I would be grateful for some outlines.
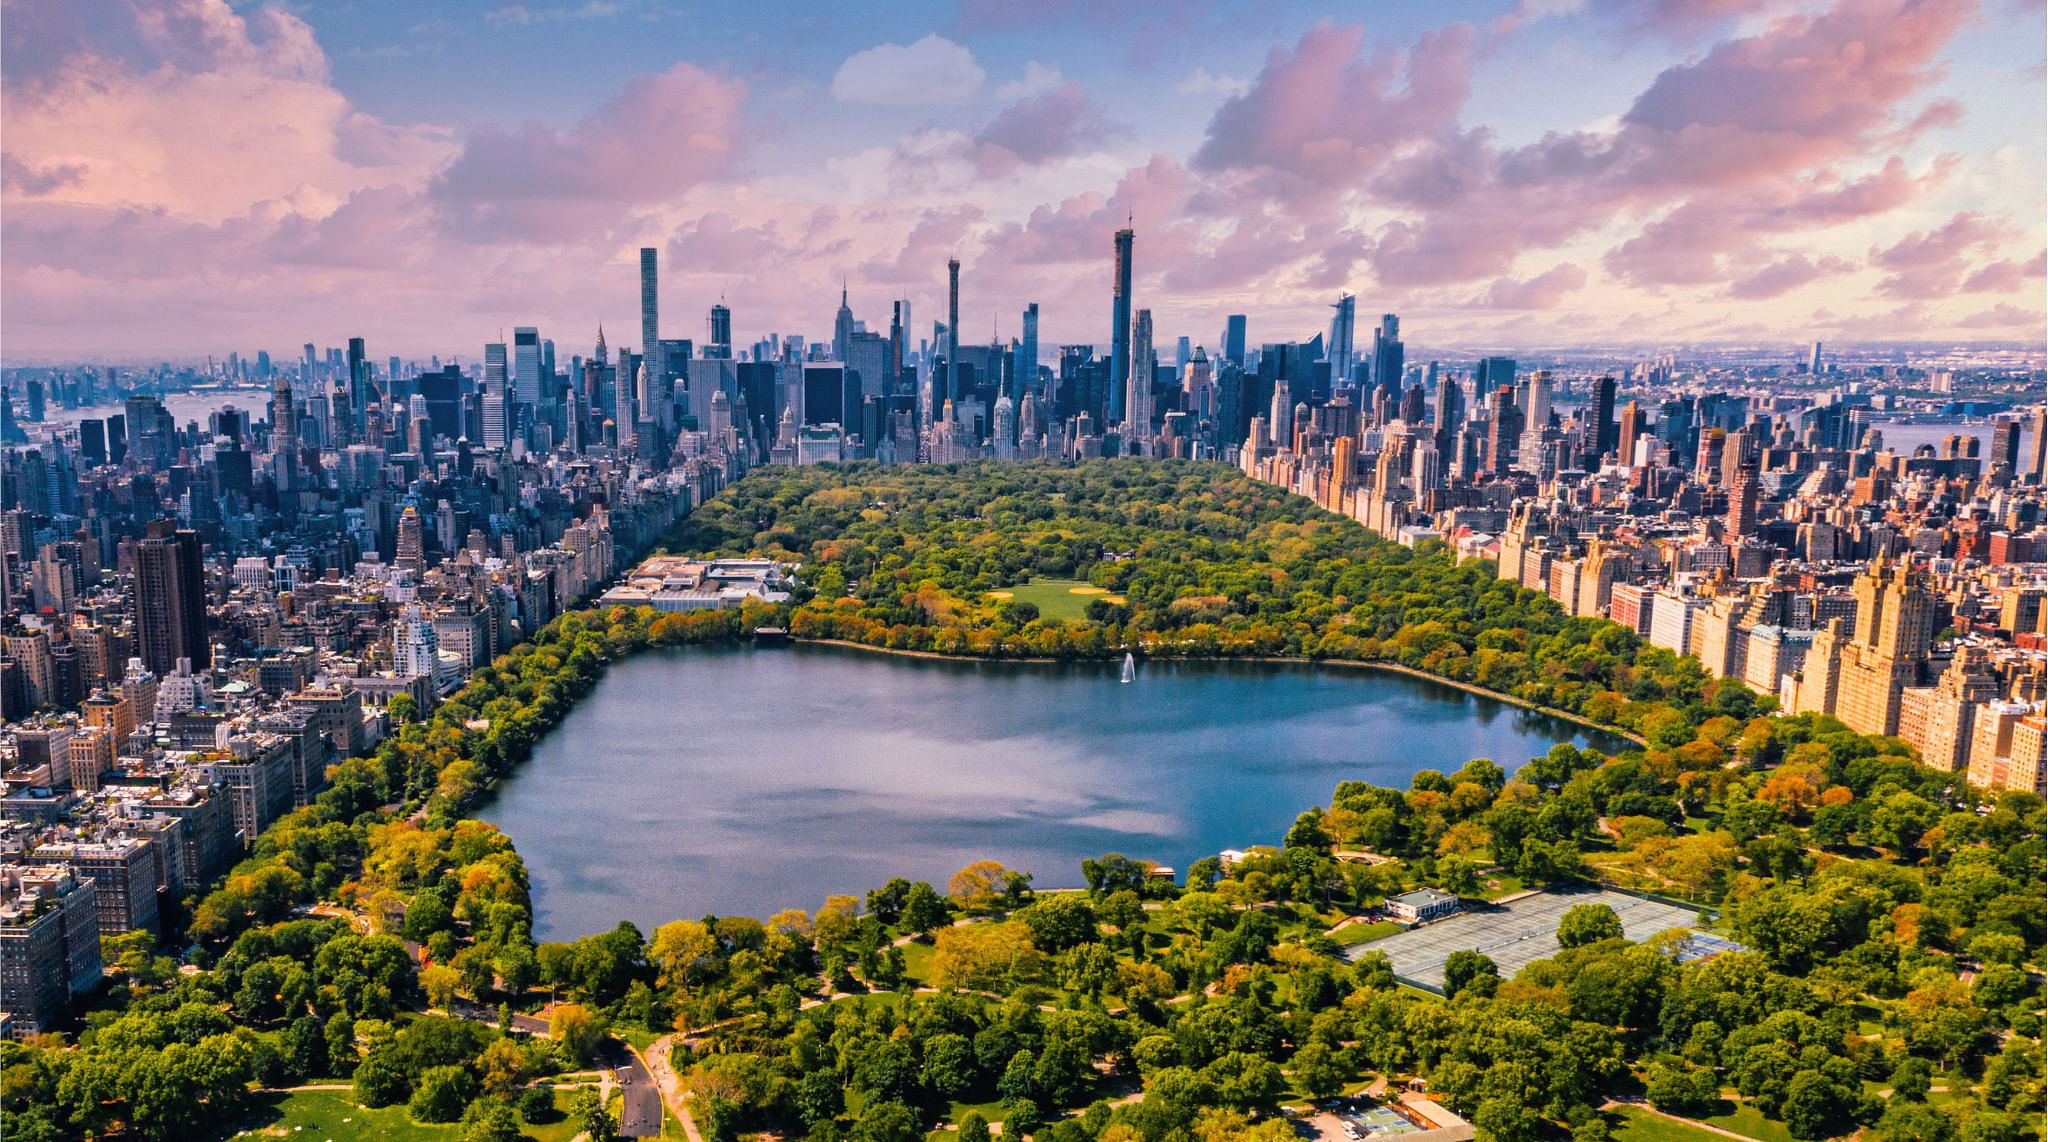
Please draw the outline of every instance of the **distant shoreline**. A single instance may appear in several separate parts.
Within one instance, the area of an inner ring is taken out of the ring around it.
[[[1175,655],[1158,657],[1156,661],[1252,662],[1257,663],[1348,667],[1389,672],[1447,686],[1607,734],[1647,748],[1646,738],[1625,729],[1603,724],[1585,716],[1409,666],[1382,661],[1286,656]],[[1036,665],[1053,665],[1081,661],[1108,661],[1112,658],[1063,659],[1043,657],[999,657],[875,646],[849,640],[792,638],[791,644],[838,647],[886,655],[962,663],[994,662]]]

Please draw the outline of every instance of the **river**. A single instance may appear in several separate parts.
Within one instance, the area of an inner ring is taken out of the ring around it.
[[[1184,867],[1229,847],[1277,843],[1300,810],[1326,803],[1339,780],[1361,779],[1405,788],[1415,772],[1490,756],[1510,771],[1561,739],[1590,744],[1585,728],[1432,682],[1357,667],[1217,662],[1141,663],[1134,683],[1118,684],[1118,663],[1042,665],[920,659],[828,647],[689,649],[652,650],[617,664],[477,812],[510,834],[532,874],[537,939],[573,939],[630,919],[646,930],[673,918],[817,908],[830,893],[861,893],[898,874],[944,886],[953,871],[984,857],[1033,872],[1040,886],[1078,885],[1080,859],[1113,851]]]

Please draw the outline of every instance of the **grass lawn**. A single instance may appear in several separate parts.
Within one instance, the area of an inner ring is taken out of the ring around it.
[[[1038,607],[1041,617],[1050,620],[1063,621],[1084,619],[1087,606],[1095,598],[1108,597],[1106,592],[1081,580],[1041,578],[987,595],[989,602],[999,604],[1013,599],[1032,603]]]
[[[1400,924],[1390,920],[1351,924],[1337,930],[1333,938],[1342,946],[1350,947],[1376,940],[1396,933],[1403,930]]]
[[[1702,1117],[1701,1121],[1762,1142],[1794,1142],[1784,1124],[1768,1118],[1753,1105],[1746,1102],[1734,1101],[1731,1112]]]
[[[1637,1107],[1623,1106],[1607,1115],[1614,1126],[1613,1135],[1615,1142],[1705,1142],[1720,1137],[1711,1132],[1665,1118]]]
[[[643,1052],[665,1033],[634,1025],[619,1025],[611,1029],[614,1034]]]
[[[900,949],[903,955],[906,977],[922,985],[929,985],[931,981],[932,960],[935,952],[934,945],[913,941]]]
[[[461,1124],[426,1125],[413,1122],[402,1105],[364,1110],[355,1103],[351,1090],[322,1091],[266,1096],[242,1123],[217,1138],[292,1138],[301,1142],[352,1142],[369,1139],[443,1139],[454,1142],[462,1136]],[[576,1123],[566,1116],[570,1094],[557,1090],[556,1104],[563,1117],[542,1126],[520,1124],[523,1134],[540,1142],[567,1142],[580,1131]]]

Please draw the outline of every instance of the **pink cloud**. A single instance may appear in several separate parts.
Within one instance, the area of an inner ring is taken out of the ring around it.
[[[1022,99],[1003,110],[973,138],[976,168],[987,176],[1001,176],[1021,165],[1039,165],[1079,153],[1083,148],[1101,142],[1108,133],[1107,122],[1101,110],[1077,83],[1067,83],[1037,96]]]
[[[1532,278],[1521,280],[1510,278],[1497,279],[1475,305],[1480,308],[1512,310],[1547,310],[1556,308],[1571,293],[1584,287],[1588,277],[1585,270],[1576,264],[1562,263]]]
[[[1974,313],[1959,319],[1956,324],[1963,328],[1975,330],[1996,329],[2005,329],[2030,338],[2037,338],[2044,323],[2044,313],[2040,310],[2025,310],[2008,303],[1999,303],[1991,308]]]
[[[2010,259],[2005,259],[1985,265],[1970,275],[1961,288],[1966,292],[1982,292],[2011,293],[2027,287],[2030,282],[2038,282],[2048,270],[2048,250],[2022,262]]]
[[[1816,260],[1801,254],[1795,254],[1771,263],[1748,277],[1731,283],[1726,294],[1731,298],[1741,300],[1762,300],[1775,298],[1830,275],[1846,272],[1855,267],[1845,259],[1824,256]]]
[[[451,233],[471,240],[552,242],[588,238],[619,218],[623,208],[658,201],[730,172],[737,159],[746,84],[679,62],[663,73],[631,79],[622,92],[564,132],[530,123],[511,133],[490,127],[472,134],[456,159],[435,178],[430,195]]]
[[[1426,33],[1409,53],[1384,48],[1363,56],[1364,28],[1323,22],[1307,31],[1292,50],[1273,48],[1250,92],[1226,101],[1216,112],[1191,165],[1200,171],[1263,170],[1285,176],[1304,192],[1349,182],[1376,170],[1404,146],[1452,128],[1470,92],[1474,33],[1460,23]]]
[[[1878,288],[1882,294],[1911,299],[1936,299],[1953,293],[1966,270],[1971,251],[1987,248],[2001,237],[2005,228],[1973,211],[1955,214],[1948,223],[1933,231],[1915,231],[1890,246],[1871,250],[1871,263],[1888,274]]]

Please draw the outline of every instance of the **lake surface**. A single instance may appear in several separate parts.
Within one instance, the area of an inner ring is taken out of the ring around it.
[[[1242,663],[1140,663],[1136,682],[1119,685],[1117,663],[1038,665],[930,660],[798,645],[784,649],[686,648],[649,651],[617,664],[477,813],[509,833],[532,873],[537,939],[569,939],[632,920],[646,931],[673,918],[815,909],[832,893],[862,893],[898,874],[943,886],[955,870],[984,857],[1033,872],[1040,887],[1079,885],[1078,861],[1113,850],[1177,867],[1225,848],[1277,843],[1300,811],[1327,803],[1337,782],[1355,778],[1404,788],[1419,769],[1453,770],[1472,757],[1491,757],[1510,771],[1560,740],[1615,746],[1578,726],[1428,681],[1353,667]]]

